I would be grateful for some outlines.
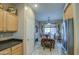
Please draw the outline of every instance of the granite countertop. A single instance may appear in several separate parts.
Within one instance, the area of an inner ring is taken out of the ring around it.
[[[5,41],[0,41],[0,51],[4,50],[5,49],[9,48],[18,44],[22,42],[22,39],[17,39],[11,38],[13,39],[3,40]]]

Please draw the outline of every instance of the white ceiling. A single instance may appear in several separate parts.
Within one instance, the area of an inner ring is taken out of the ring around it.
[[[63,3],[41,3],[37,4],[39,6],[36,8],[35,9],[34,4],[27,4],[30,5],[33,10],[34,10],[35,14],[36,20],[41,21],[47,21],[49,16],[50,18],[50,20],[59,20],[63,19],[63,15],[64,9],[65,4]]]

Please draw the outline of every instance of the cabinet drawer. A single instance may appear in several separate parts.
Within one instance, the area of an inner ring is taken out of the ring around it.
[[[11,54],[11,49],[10,48],[0,51],[0,55],[7,55]]]
[[[22,55],[23,54],[23,50],[22,47],[18,47],[17,49],[13,50],[12,51],[12,55]]]

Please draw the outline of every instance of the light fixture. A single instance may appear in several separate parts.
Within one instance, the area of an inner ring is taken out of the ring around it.
[[[48,17],[48,23],[50,23],[50,17]]]
[[[50,17],[48,17],[48,20],[47,25],[50,26],[51,25],[50,21]]]
[[[27,8],[29,7],[25,6],[25,10],[29,9]]]
[[[39,5],[35,4],[34,6],[37,7]]]

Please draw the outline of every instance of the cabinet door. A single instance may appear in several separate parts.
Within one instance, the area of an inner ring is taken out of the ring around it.
[[[17,20],[17,16],[9,13],[7,15],[7,31],[12,31],[10,32],[14,31],[12,32],[17,31],[17,25],[18,27]]]
[[[23,55],[23,44],[21,43],[12,47],[12,55]]]
[[[16,48],[18,49],[12,50],[12,55],[23,55],[23,48],[21,47]]]
[[[7,48],[7,49],[0,51],[0,55],[11,55],[11,48]]]
[[[7,13],[9,12],[4,11],[3,18],[3,32],[6,32],[7,30],[7,22],[6,24],[7,18],[6,20],[7,16]]]
[[[69,4],[66,10],[64,15],[65,17],[65,19],[69,19],[73,18],[73,5],[71,4]]]
[[[0,31],[3,31],[3,11],[4,10],[0,9]]]

